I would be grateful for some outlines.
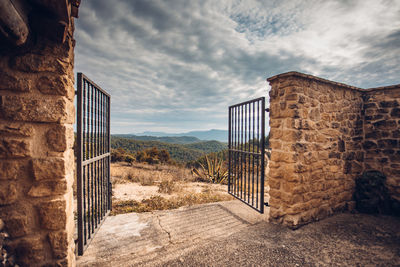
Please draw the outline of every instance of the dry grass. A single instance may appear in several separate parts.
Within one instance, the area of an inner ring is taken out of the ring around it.
[[[194,178],[189,169],[177,166],[165,165],[151,165],[143,163],[135,163],[131,165],[124,163],[111,163],[111,175],[113,183],[118,183],[135,182],[139,183],[144,186],[149,185],[153,185],[157,183],[161,183],[163,181],[178,181],[183,182],[194,181]]]
[[[156,210],[164,210],[175,209],[184,206],[189,206],[197,204],[202,204],[214,202],[225,201],[234,199],[230,195],[226,194],[206,192],[191,194],[181,194],[177,196],[167,199],[161,196],[153,196],[147,199],[144,199],[140,202],[135,200],[119,201],[113,201],[113,209],[111,214],[114,215],[133,212],[148,212]]]
[[[165,165],[151,165],[144,163],[135,163],[131,165],[124,163],[111,163],[111,177],[114,185],[113,188],[114,197],[112,214],[117,214],[133,212],[146,212],[156,210],[162,210],[173,209],[184,206],[229,200],[234,199],[226,193],[226,188],[219,184],[201,183],[197,182],[190,169],[177,166]]]

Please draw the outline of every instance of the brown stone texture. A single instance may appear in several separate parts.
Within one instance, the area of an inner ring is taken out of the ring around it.
[[[13,203],[17,201],[18,195],[16,184],[15,182],[3,181],[1,182],[0,183],[0,206],[3,205],[8,205]]]
[[[46,132],[46,138],[47,144],[51,150],[58,152],[62,152],[68,149],[68,148],[72,148],[73,144],[74,143],[70,142],[74,140],[74,134],[73,129],[72,127],[66,128],[68,127],[58,125],[54,125],[53,127]]]
[[[391,196],[400,201],[400,85],[387,88],[370,89],[364,96],[365,101],[363,111],[365,115],[365,124],[364,129],[365,133],[365,137],[362,145],[365,151],[365,170],[377,170],[383,172],[387,178],[386,182]]]
[[[10,245],[17,256],[18,266],[73,266],[75,262],[74,247],[74,232],[72,186],[74,177],[73,172],[74,160],[72,147],[74,142],[73,124],[75,119],[74,100],[75,93],[73,71],[74,56],[73,23],[64,43],[34,35],[24,47],[7,47],[6,51],[0,49],[0,219],[4,221],[10,237]]]
[[[67,256],[68,248],[68,241],[67,236],[68,236],[66,231],[60,231],[56,232],[49,232],[48,237],[51,247],[54,257],[58,259],[62,259],[66,257]]]
[[[399,196],[399,160],[400,156],[399,145],[399,128],[398,109],[400,97],[398,88],[386,88],[365,90],[350,86],[295,72],[275,76],[268,79],[271,85],[270,98],[270,145],[272,149],[268,181],[270,188],[270,220],[295,228],[306,223],[324,218],[336,211],[347,209],[351,204],[355,183],[355,178],[364,171],[371,168],[384,171],[388,178],[388,184]]]
[[[56,195],[62,195],[66,193],[67,191],[67,184],[65,179],[63,179],[59,181],[45,181],[39,182],[33,185],[30,189],[28,193],[29,196],[34,197],[42,197]]]
[[[8,90],[16,92],[27,92],[31,90],[31,82],[29,79],[23,78],[19,79],[14,75],[7,73],[3,70],[0,69],[0,82],[1,80],[0,86],[0,90]]]
[[[43,229],[54,230],[61,230],[65,229],[66,223],[66,204],[65,200],[53,200],[51,201],[45,201],[38,204],[37,207],[40,217],[40,224]]]
[[[61,179],[65,177],[66,170],[65,165],[65,159],[61,158],[36,158],[38,159],[33,159],[33,174],[35,178],[35,180],[39,181],[42,180],[56,180]]]
[[[3,136],[1,137],[0,138],[0,158],[5,158],[22,157],[26,157],[31,155],[31,151],[30,144],[29,140],[23,139],[10,138],[8,137]]]
[[[67,99],[63,97],[57,98],[53,98],[47,97],[47,98],[31,96],[15,96],[2,96],[1,106],[0,108],[4,118],[14,121],[44,122],[73,122],[74,118],[73,104]]]
[[[28,160],[22,161],[24,160],[1,160],[0,163],[0,180],[12,180],[23,179],[28,176],[28,171],[29,173],[31,169],[30,167],[30,163]]]

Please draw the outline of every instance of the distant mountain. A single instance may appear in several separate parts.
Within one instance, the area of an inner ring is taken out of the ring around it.
[[[113,134],[113,136],[118,137],[128,138],[137,140],[146,141],[156,141],[173,144],[190,144],[198,142],[199,142],[203,141],[193,136],[164,136],[160,137],[156,136],[152,136],[146,135],[142,136],[131,134]]]
[[[134,135],[141,136],[145,136],[166,137],[187,136],[195,137],[201,140],[215,140],[221,142],[227,142],[228,140],[228,131],[226,130],[221,130],[211,129],[213,130],[203,131],[192,131],[184,133],[173,133],[157,132],[153,132],[147,131],[142,133],[138,133]]]

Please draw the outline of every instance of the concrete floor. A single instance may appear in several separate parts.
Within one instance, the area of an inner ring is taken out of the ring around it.
[[[400,218],[357,214],[338,214],[322,221],[307,225],[294,231],[282,226],[270,224],[265,221],[266,215],[259,214],[238,201],[230,201],[183,208],[177,210],[138,214],[134,213],[108,217],[83,256],[78,258],[78,266],[243,266],[400,266]]]

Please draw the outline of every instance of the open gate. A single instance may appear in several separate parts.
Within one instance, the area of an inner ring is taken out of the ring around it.
[[[89,243],[111,209],[111,196],[110,165],[110,95],[90,80],[83,73],[78,73],[77,84],[77,178],[78,240],[78,255],[82,255]]]
[[[263,97],[233,105],[229,107],[229,130],[228,134],[229,156],[228,189],[229,194],[240,200],[262,214],[264,211],[264,187],[265,135],[265,98]]]

